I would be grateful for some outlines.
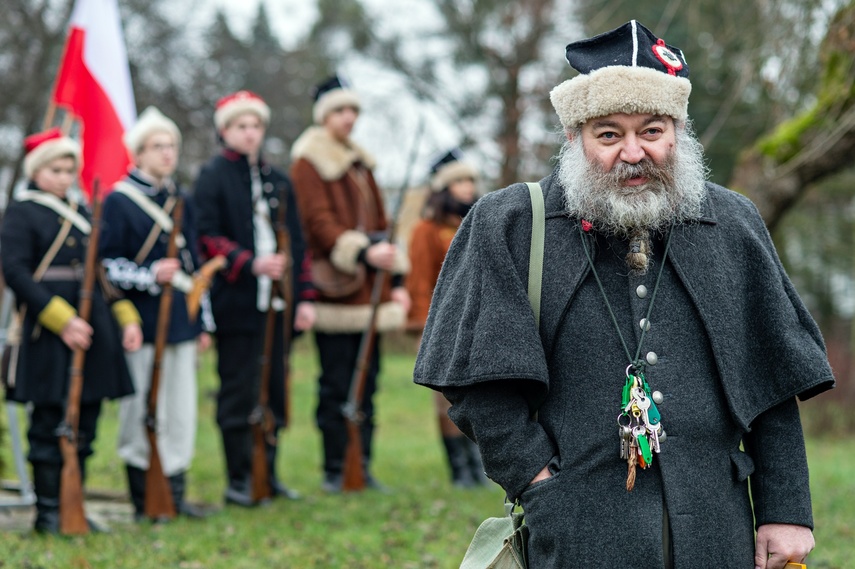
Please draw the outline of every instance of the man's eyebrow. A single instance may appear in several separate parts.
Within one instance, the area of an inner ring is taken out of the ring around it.
[[[591,126],[592,129],[609,128],[621,128],[621,125],[616,121],[605,119],[598,119],[593,122]],[[656,122],[666,122],[666,117],[662,115],[653,115],[644,120],[641,127],[645,127]]]
[[[609,120],[601,119],[592,123],[592,129],[605,128],[618,128],[619,126],[617,122]]]
[[[644,121],[643,126],[646,126],[652,123],[657,122],[665,122],[666,120],[664,116],[662,115],[653,115]]]

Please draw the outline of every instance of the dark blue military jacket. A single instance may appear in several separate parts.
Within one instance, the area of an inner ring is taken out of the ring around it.
[[[155,276],[151,269],[153,263],[165,257],[169,239],[168,232],[161,231],[147,255],[137,263],[135,259],[156,222],[127,195],[113,191],[106,199],[104,205],[103,226],[99,247],[109,281],[122,290],[127,298],[133,302],[141,316],[144,341],[148,343],[154,342],[162,288],[155,283]],[[192,275],[199,265],[194,210],[194,204],[187,194],[171,185],[157,189],[136,170],[124,180],[135,187],[160,207],[164,205],[169,195],[178,191],[184,200],[184,211],[181,232],[185,238],[185,246],[178,251],[182,269],[187,275]],[[175,288],[173,299],[167,343],[177,343],[194,339],[202,330],[201,317],[191,322],[188,315],[184,293]]]
[[[8,399],[20,402],[32,402],[38,405],[64,405],[67,394],[69,369],[72,353],[57,335],[45,329],[38,321],[38,316],[55,295],[77,308],[88,238],[74,225],[50,266],[74,273],[73,277],[46,278],[41,282],[34,282],[33,274],[61,229],[64,218],[51,209],[32,201],[10,203],[4,215],[0,237],[3,274],[7,284],[14,292],[19,309],[26,307],[16,371],[15,387],[7,392]],[[90,323],[94,330],[92,341],[85,360],[82,403],[94,403],[106,398],[118,398],[134,392],[121,345],[121,331],[111,312],[100,285],[96,278]],[[89,220],[89,213],[82,205],[78,212]]]

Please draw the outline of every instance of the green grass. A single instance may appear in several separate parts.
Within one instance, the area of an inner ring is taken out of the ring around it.
[[[140,525],[114,525],[112,534],[69,538],[36,537],[31,534],[0,534],[0,568],[161,568],[214,569],[378,567],[415,568],[456,568],[476,527],[485,516],[502,514],[502,491],[496,486],[467,492],[450,486],[433,411],[431,391],[412,385],[412,353],[385,354],[377,402],[374,474],[394,492],[388,496],[373,491],[331,497],[320,492],[320,437],[315,425],[317,361],[311,341],[300,339],[293,359],[291,426],[282,436],[277,470],[286,483],[304,495],[298,502],[277,501],[268,506],[249,510],[229,506],[203,521],[180,520],[164,526]],[[214,420],[215,360],[205,355],[200,364],[200,415],[195,459],[188,477],[190,500],[220,504],[226,481],[220,443]],[[88,462],[91,488],[125,490],[124,468],[115,453],[117,405],[107,404],[101,416],[95,456]],[[3,448],[6,464],[11,467],[10,450]]]
[[[374,472],[394,492],[388,496],[373,492],[329,497],[320,491],[320,437],[314,425],[316,362],[311,341],[299,340],[294,358],[292,427],[283,435],[278,465],[282,478],[305,496],[300,502],[277,501],[266,507],[249,510],[233,507],[223,508],[205,521],[180,520],[164,526],[115,524],[111,534],[70,538],[36,537],[29,533],[0,533],[0,569],[175,568],[179,569],[334,568],[456,568],[474,531],[484,517],[501,514],[502,492],[496,487],[471,492],[450,487],[433,412],[431,392],[411,384],[413,358],[401,341],[384,359],[377,402],[378,410]],[[810,560],[810,569],[850,567],[855,526],[855,480],[855,442],[845,439],[812,436],[808,441],[818,545]],[[196,458],[189,476],[190,500],[219,504],[224,488],[224,469],[214,417],[213,392],[217,388],[212,355],[201,359],[200,388],[200,416]],[[116,404],[109,404],[102,415],[96,454],[90,462],[90,488],[125,490],[124,470],[114,451],[116,436]],[[8,468],[12,465],[9,448],[1,449]]]

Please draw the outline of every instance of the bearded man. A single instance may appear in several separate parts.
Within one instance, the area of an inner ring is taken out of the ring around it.
[[[527,290],[532,209],[528,188],[520,183],[482,198],[465,219],[449,251],[436,287],[415,370],[415,382],[441,391],[452,404],[449,416],[480,448],[487,475],[523,506],[529,531],[529,567],[677,567],[782,568],[789,561],[802,562],[814,545],[807,465],[796,398],[805,399],[834,386],[820,332],[789,281],[758,212],[748,199],[707,181],[702,148],[691,132],[687,111],[690,84],[684,55],[634,20],[610,32],[566,46],[567,61],[581,74],[555,88],[550,95],[567,137],[557,168],[541,182],[545,203],[545,243],[539,324],[531,310]]]

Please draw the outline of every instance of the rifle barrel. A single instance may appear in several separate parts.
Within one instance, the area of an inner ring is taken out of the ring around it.
[[[378,270],[375,274],[370,300],[371,306],[369,320],[361,338],[358,354],[350,384],[348,399],[342,409],[347,429],[348,436],[343,473],[343,491],[362,491],[366,484],[362,460],[360,426],[362,420],[361,409],[371,358],[374,352],[377,330],[376,317],[389,271]],[[399,190],[394,214],[391,218],[386,240],[392,244],[396,239],[404,197],[409,186],[412,169],[418,153],[419,146],[424,130],[424,116],[421,115],[402,184]]]
[[[174,291],[171,283],[164,283],[161,287],[161,293],[155,337],[151,379],[147,403],[146,431],[150,449],[149,467],[146,472],[144,514],[151,519],[173,519],[177,513],[169,484],[163,471],[158,449],[156,418],[162,359],[166,344],[171,318]],[[178,257],[178,236],[181,231],[183,222],[184,200],[179,195],[172,211],[173,225],[167,248],[166,258],[173,259]]]
[[[79,535],[88,533],[89,527],[85,517],[83,501],[82,478],[77,450],[80,403],[84,380],[83,369],[87,352],[81,348],[77,348],[73,351],[69,380],[69,386],[64,419],[59,431],[59,445],[63,460],[60,485],[60,533],[70,535]],[[102,211],[102,203],[100,195],[100,182],[96,179],[93,185],[93,211],[91,228],[86,253],[84,275],[79,294],[78,316],[88,323],[91,319],[92,301],[97,266],[98,248]]]

